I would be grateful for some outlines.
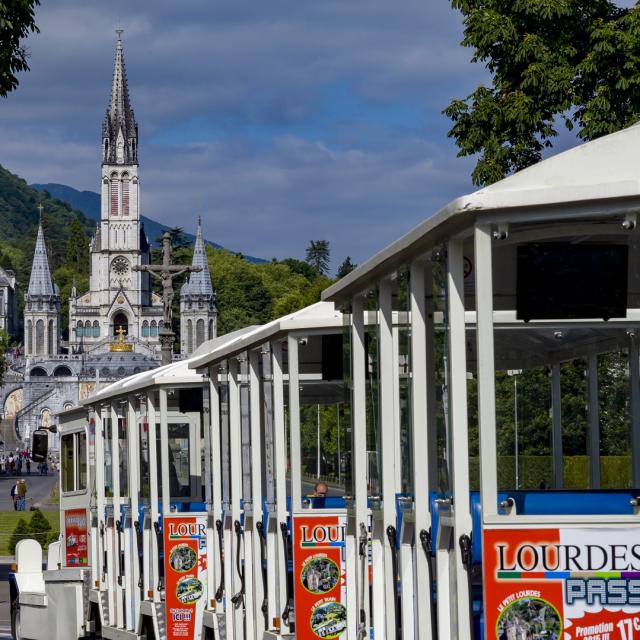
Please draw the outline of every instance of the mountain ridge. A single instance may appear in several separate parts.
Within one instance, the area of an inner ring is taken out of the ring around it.
[[[34,183],[29,186],[41,192],[46,192],[56,199],[67,203],[75,209],[81,212],[89,219],[99,222],[101,217],[101,196],[96,192],[85,190],[81,191],[67,185],[56,183]],[[142,214],[141,218],[148,238],[153,244],[157,244],[156,239],[171,227],[158,222]],[[254,263],[262,263],[267,261],[261,258],[242,254],[247,261]],[[195,235],[184,231],[184,237],[192,246],[195,242]],[[206,244],[217,249],[227,249],[221,245],[205,238]]]

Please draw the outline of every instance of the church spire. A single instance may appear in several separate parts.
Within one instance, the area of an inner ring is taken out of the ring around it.
[[[214,296],[214,294],[203,237],[201,222],[199,217],[193,257],[192,262],[192,266],[201,268],[201,270],[190,274],[189,279],[183,286],[181,290],[181,295],[204,296]]]
[[[27,293],[27,297],[44,296],[55,296],[57,292],[50,272],[42,224],[42,211],[40,211],[40,218],[29,284]]]
[[[121,35],[123,30],[117,29],[118,35],[110,101],[102,129],[103,164],[137,164],[138,131],[133,110],[130,102]]]

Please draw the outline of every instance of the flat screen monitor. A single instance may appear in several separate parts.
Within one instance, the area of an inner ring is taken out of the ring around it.
[[[566,242],[550,243],[520,244],[517,254],[517,281],[516,304],[517,318],[525,321],[557,319],[605,319],[626,317],[628,268],[628,246],[620,244],[570,243]]]

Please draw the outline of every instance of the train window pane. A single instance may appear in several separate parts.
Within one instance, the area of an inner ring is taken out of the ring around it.
[[[146,416],[139,425],[139,452],[140,458],[139,462],[140,482],[140,487],[139,500],[148,501],[150,494],[150,479],[149,456],[148,425]]]
[[[74,436],[75,435],[71,434],[61,436],[61,476],[62,492],[70,492],[74,491],[74,446],[73,442]]]
[[[82,432],[77,434],[77,468],[76,489],[77,491],[86,490],[87,482],[87,440],[86,433]]]
[[[127,428],[127,420],[123,417],[118,417],[118,434],[119,456],[120,491],[120,497],[128,497],[128,451]]]
[[[168,424],[169,466],[169,478],[171,498],[179,498],[190,497],[190,440],[189,435],[190,425],[186,423]]]
[[[104,420],[104,454],[105,472],[104,476],[105,484],[105,497],[113,497],[113,481],[112,458],[112,449],[111,426],[111,418],[107,417]]]

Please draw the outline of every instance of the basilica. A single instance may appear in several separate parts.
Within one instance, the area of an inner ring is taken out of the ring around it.
[[[163,326],[163,301],[152,289],[150,273],[138,269],[150,263],[150,244],[141,221],[138,149],[138,128],[129,95],[121,36],[117,41],[110,100],[102,127],[101,142],[101,217],[90,243],[90,278],[88,291],[72,289],[69,301],[69,339],[62,342],[60,328],[61,297],[51,274],[42,224],[40,220],[24,310],[24,350],[9,361],[0,392],[4,419],[12,422],[19,439],[27,439],[34,428],[51,423],[54,414],[88,396],[97,386],[159,365],[160,359],[159,335]],[[180,291],[180,351],[174,358],[186,357],[216,334],[216,296],[210,275],[201,223],[199,221],[192,263],[198,270],[191,273]],[[15,335],[16,321],[16,286],[12,273],[1,271],[0,276],[0,322]]]

